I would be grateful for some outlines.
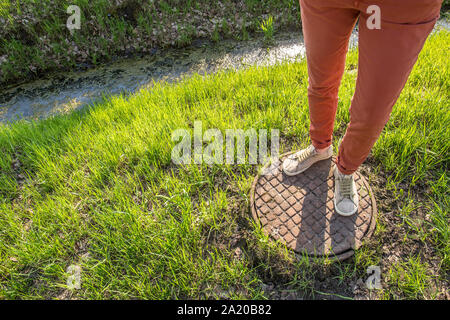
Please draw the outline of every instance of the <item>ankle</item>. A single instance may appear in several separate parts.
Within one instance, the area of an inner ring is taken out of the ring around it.
[[[315,147],[314,148],[317,153],[321,154],[326,152],[331,146],[327,146],[329,147],[319,149]]]
[[[339,167],[337,166],[336,165],[335,170],[336,172],[339,177],[352,177],[352,174],[346,174],[340,171]]]

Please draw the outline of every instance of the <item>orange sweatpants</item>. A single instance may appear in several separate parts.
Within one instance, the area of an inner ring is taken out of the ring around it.
[[[303,32],[305,42],[309,81],[308,94],[310,117],[310,135],[312,143],[316,148],[324,148],[330,146],[331,142],[338,100],[338,91],[345,65],[345,60],[350,35],[359,17],[359,57],[356,87],[350,108],[350,122],[340,145],[337,163],[339,170],[345,174],[351,174],[364,162],[388,120],[393,106],[400,95],[427,37],[432,30],[439,16],[442,0],[300,0]],[[366,9],[375,4],[379,9],[380,24],[376,26],[374,11]]]

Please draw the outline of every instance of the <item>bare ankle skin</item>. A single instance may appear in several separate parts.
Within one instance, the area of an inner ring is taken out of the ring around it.
[[[320,153],[324,153],[329,147],[325,147],[327,148],[323,148],[321,149],[315,148],[316,151],[320,154]]]

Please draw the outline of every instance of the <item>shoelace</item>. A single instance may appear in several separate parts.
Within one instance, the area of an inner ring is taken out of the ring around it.
[[[301,162],[305,160],[312,155],[312,154],[314,150],[315,149],[310,146],[301,153],[296,155],[295,157],[297,158],[299,162]]]
[[[345,178],[341,177],[343,178],[338,178],[340,183],[340,193],[342,197],[351,199],[352,193],[352,178]]]

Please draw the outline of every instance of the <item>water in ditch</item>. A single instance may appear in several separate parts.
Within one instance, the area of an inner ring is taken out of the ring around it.
[[[195,73],[204,74],[212,73],[222,69],[240,69],[252,65],[270,65],[285,61],[295,61],[304,57],[305,49],[300,31],[286,31],[276,34],[273,43],[268,47],[261,37],[246,41],[226,40],[219,43],[213,43],[207,40],[195,40],[191,46],[182,49],[156,50],[150,55],[142,58],[128,59],[86,71],[55,74],[46,78],[13,87],[0,92],[0,122],[9,122],[24,118],[29,119],[37,119],[47,117],[53,114],[68,112],[94,102],[104,96],[126,93],[131,93],[143,87],[151,86],[154,81],[173,81]],[[357,43],[357,33],[353,32],[349,45],[354,47]],[[436,28],[442,28],[449,29],[449,24],[445,21],[440,21]]]

